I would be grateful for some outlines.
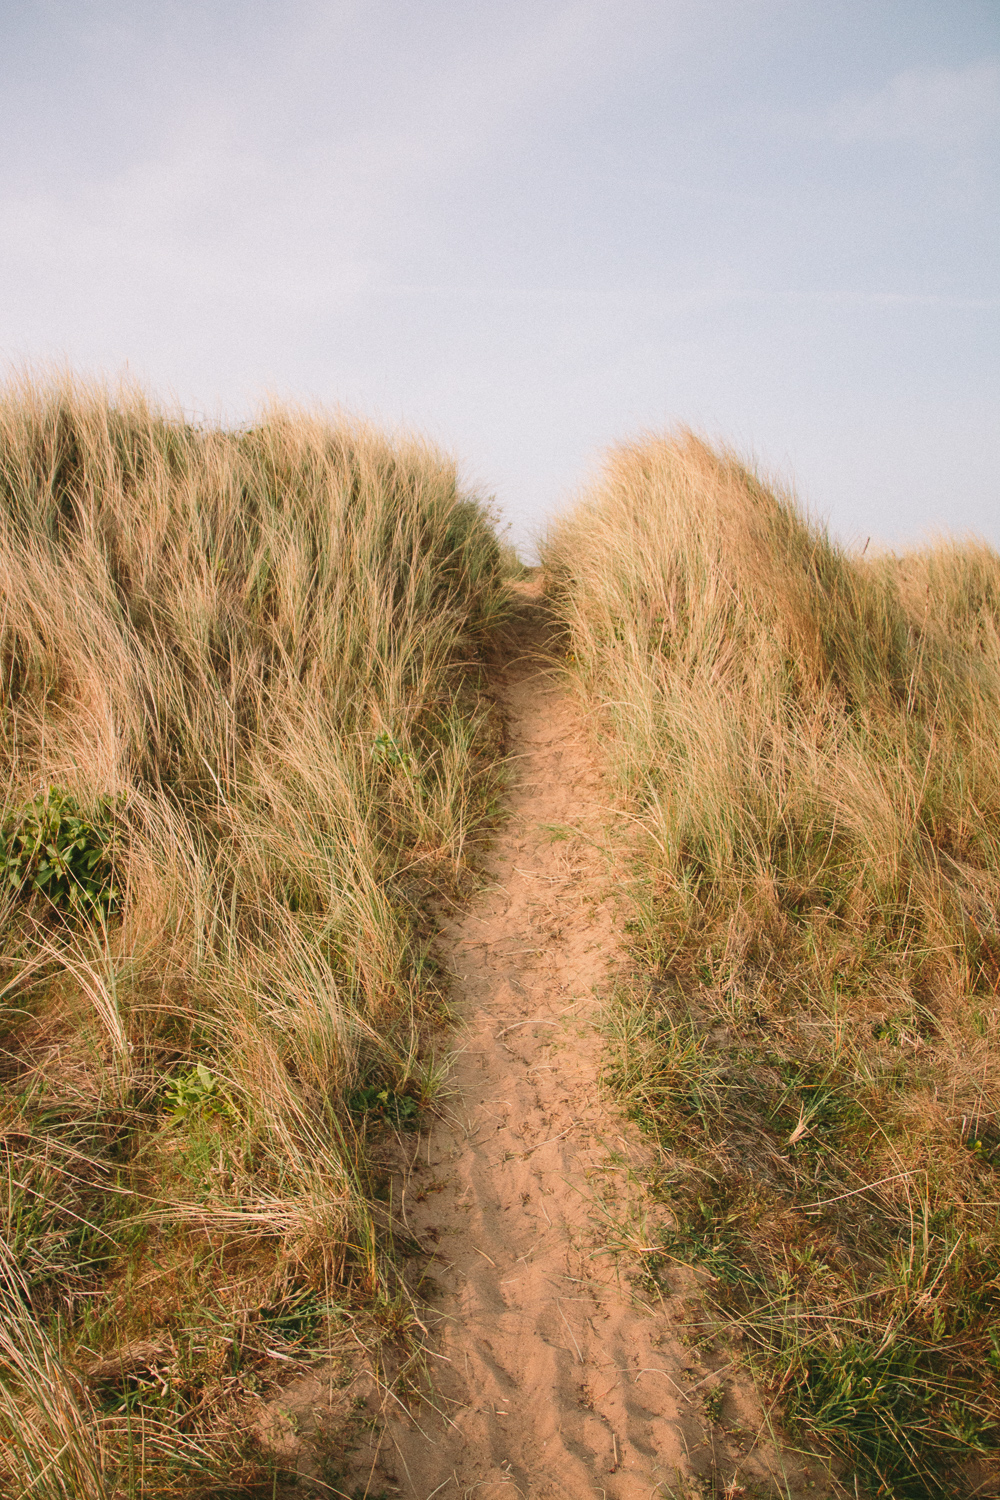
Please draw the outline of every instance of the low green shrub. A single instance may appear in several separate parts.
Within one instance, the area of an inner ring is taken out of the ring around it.
[[[96,911],[106,917],[118,906],[120,893],[114,882],[114,807],[111,798],[102,798],[86,813],[68,790],[50,786],[41,791],[27,806],[6,816],[1,829],[3,879],[20,895],[34,891],[47,899],[55,909],[64,912]]]

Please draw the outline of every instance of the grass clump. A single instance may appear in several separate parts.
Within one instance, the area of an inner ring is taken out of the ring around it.
[[[368,1333],[405,1327],[407,1314],[392,1268],[392,1220],[379,1195],[376,1124],[409,1122],[433,1076],[421,1049],[442,1003],[429,951],[431,898],[460,888],[477,832],[494,813],[501,741],[478,656],[507,606],[501,551],[487,506],[458,488],[453,464],[424,443],[318,413],[271,406],[246,430],[194,426],[129,388],[115,395],[70,380],[14,383],[0,397],[0,757],[3,779],[0,1011],[0,1315],[6,1372],[0,1387],[0,1492],[43,1497],[191,1493],[226,1476],[230,1494],[260,1471],[237,1441],[276,1368],[328,1346],[363,1306]]]
[[[602,729],[604,752],[630,809],[622,828],[635,847],[637,917],[629,924],[641,971],[615,1004],[610,1077],[661,1148],[657,1190],[675,1214],[667,1250],[710,1271],[716,1297],[764,1368],[798,1432],[833,1449],[874,1493],[904,1497],[987,1492],[996,1479],[1000,1391],[995,1323],[1000,1304],[1000,1068],[1000,558],[983,544],[946,542],[903,556],[855,557],[735,456],[685,433],[624,445],[609,455],[602,478],[554,528],[543,551],[550,594],[566,626],[569,663]]]

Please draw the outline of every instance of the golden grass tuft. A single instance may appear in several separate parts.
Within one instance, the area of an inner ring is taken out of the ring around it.
[[[566,626],[573,670],[603,732],[601,743],[637,820],[635,945],[645,974],[615,1007],[612,1077],[664,1150],[660,1190],[679,1216],[669,1254],[700,1261],[716,1275],[719,1298],[765,1361],[788,1414],[808,1440],[827,1442],[877,1493],[916,1496],[990,1491],[1000,1428],[1000,1354],[994,1326],[1000,1302],[1000,1076],[997,1029],[1000,949],[1000,558],[984,544],[947,541],[904,555],[853,556],[736,456],[686,432],[624,444],[609,455],[601,478],[553,528],[543,552],[550,594]]]
[[[506,607],[501,554],[487,507],[458,489],[453,464],[416,437],[391,438],[362,423],[272,405],[245,431],[193,426],[134,390],[24,378],[0,395],[0,752],[8,839],[56,792],[61,805],[72,881],[104,880],[103,895],[62,911],[41,863],[7,865],[1,986],[3,1307],[8,1373],[0,1391],[0,1486],[13,1495],[171,1494],[239,1467],[225,1418],[262,1388],[265,1346],[291,1357],[317,1344],[360,1298],[394,1306],[390,1218],[381,1204],[358,1091],[376,1083],[419,1105],[427,1076],[421,1048],[441,999],[427,953],[429,896],[455,887],[496,791],[499,741],[476,656]],[[139,1339],[174,1350],[159,1371],[137,1371],[95,1395],[77,1372]]]

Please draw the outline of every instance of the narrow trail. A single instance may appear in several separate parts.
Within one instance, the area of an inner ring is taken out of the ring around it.
[[[732,1353],[696,1352],[683,1336],[691,1301],[678,1294],[648,1300],[628,1278],[636,1263],[613,1252],[628,1215],[629,1167],[642,1164],[643,1144],[601,1089],[598,995],[619,962],[613,881],[600,849],[603,788],[587,749],[579,710],[545,658],[549,619],[537,584],[523,585],[515,654],[501,680],[514,773],[507,819],[490,860],[491,883],[469,910],[447,924],[440,943],[464,1025],[443,1116],[422,1140],[400,1204],[406,1227],[425,1250],[425,1293],[429,1285],[433,1398],[411,1414],[395,1407],[356,1458],[357,1493],[423,1500],[440,1497],[637,1500],[668,1496],[744,1494],[740,1485],[768,1480],[770,1452],[756,1442],[761,1417],[751,1393],[724,1371]],[[722,1385],[725,1405],[728,1436],[709,1418],[705,1402]]]

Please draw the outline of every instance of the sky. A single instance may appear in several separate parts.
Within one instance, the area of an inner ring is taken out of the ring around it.
[[[597,470],[610,443],[684,424],[732,446],[787,483],[845,542],[906,546],[940,530],[1000,537],[1000,0],[439,0],[3,0],[0,28],[0,361],[14,369],[53,363],[113,381],[124,373],[196,416],[245,421],[268,396],[330,406],[424,432],[459,460],[464,482],[497,499],[522,549]]]

